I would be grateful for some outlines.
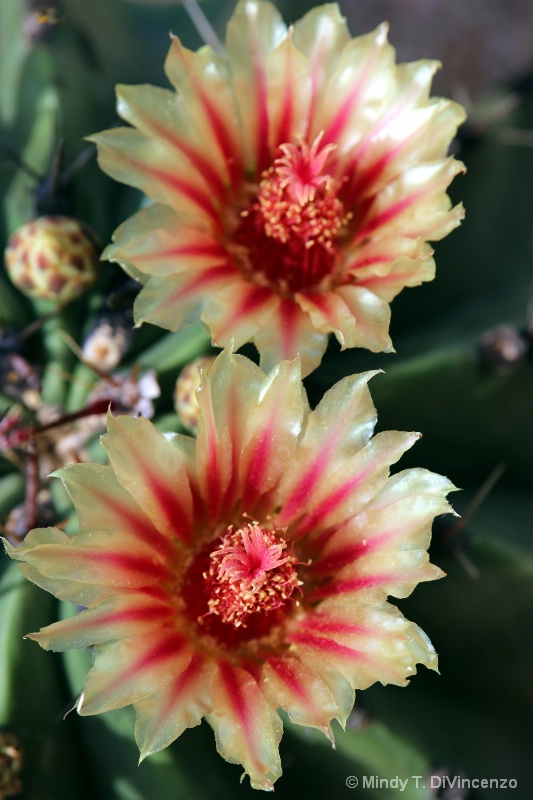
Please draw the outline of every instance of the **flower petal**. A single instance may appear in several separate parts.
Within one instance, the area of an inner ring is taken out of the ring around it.
[[[243,511],[252,516],[258,500],[269,492],[276,485],[294,457],[297,440],[302,428],[305,410],[303,401],[299,361],[282,362],[265,378],[257,396],[257,400],[248,411],[239,468],[240,472],[240,490],[243,500]]]
[[[142,209],[118,228],[113,235],[113,243],[106,248],[103,257],[111,261],[134,263],[136,268],[144,274],[164,276],[188,270],[198,271],[227,263],[228,258],[225,249],[212,235],[208,228],[199,226],[183,214],[178,214],[166,205],[156,203]]]
[[[155,200],[168,204],[176,210],[190,213],[193,205],[196,214],[201,221],[215,229],[220,228],[220,220],[207,186],[201,176],[187,164],[185,159],[177,157],[167,145],[147,137],[136,130],[128,128],[114,128],[87,138],[98,145],[98,157],[101,168],[117,181],[136,187]]]
[[[108,433],[102,437],[102,443],[108,454],[115,474],[120,483],[138,502],[157,528],[169,536],[184,541],[190,539],[192,532],[192,497],[185,463],[178,449],[172,446],[150,421],[142,418],[135,419],[125,415],[114,417],[108,415]]]
[[[167,685],[174,675],[180,673],[189,663],[193,654],[186,637],[171,629],[163,629],[127,638],[95,647],[95,662],[85,679],[83,690],[78,706],[78,714],[85,716],[122,707],[136,702],[163,689]]]
[[[272,790],[274,781],[282,774],[278,748],[282,733],[281,721],[275,709],[270,706],[256,682],[249,672],[222,661],[218,665],[218,672],[213,681],[213,712],[207,718],[215,733],[217,750],[224,758],[232,763],[241,763],[250,778],[252,788]]]
[[[182,734],[185,729],[197,726],[205,716],[212,711],[211,694],[210,688],[215,668],[215,664],[196,652],[187,666],[170,680],[161,690],[146,697],[135,704],[137,716],[135,735],[140,752],[141,761],[147,756],[159,751],[170,744]]]
[[[15,547],[6,540],[2,539],[6,552],[11,558],[20,562],[19,567],[24,576],[33,583],[61,600],[89,607],[97,606],[116,592],[112,587],[78,581],[72,579],[62,580],[42,574],[38,567],[26,561],[26,548],[22,545]],[[60,536],[56,537],[56,529],[51,528],[47,530],[48,541],[62,541],[63,532],[59,531]],[[34,534],[31,530],[26,539]]]
[[[257,403],[264,380],[263,372],[247,359],[226,350],[218,358],[210,369],[208,376],[204,376],[197,395],[202,414],[197,435],[197,472],[204,501],[212,517],[221,512],[219,506],[225,498],[225,504],[222,508],[230,511],[241,491],[238,485],[239,460],[243,445],[245,422],[251,409]]]
[[[373,32],[349,41],[344,48],[337,68],[324,92],[315,116],[315,124],[310,135],[314,138],[320,133],[320,129],[324,130],[323,144],[334,143],[338,146],[337,154],[341,155],[352,149],[379,118],[387,104],[389,94],[394,88],[394,72],[395,52],[387,40],[388,25],[382,24]]]
[[[331,719],[343,716],[333,695],[318,673],[295,657],[272,657],[268,658],[262,670],[262,688],[273,707],[282,707],[293,723],[306,726],[318,728],[334,743],[330,725]]]
[[[324,542],[321,536],[324,531],[327,537],[330,530],[341,525],[364,507],[384,484],[388,477],[390,467],[420,438],[420,434],[387,431],[379,433],[361,450],[336,468],[330,467],[321,477],[305,507],[301,507],[291,520],[292,524],[297,523],[292,535],[299,538],[310,534],[316,547],[322,547]],[[309,472],[302,482],[296,486],[296,493],[300,496],[309,479]],[[288,524],[290,518],[285,507],[280,514],[284,524]]]
[[[310,317],[299,304],[301,299],[297,296],[298,303],[288,298],[282,298],[278,304],[274,312],[267,321],[255,334],[253,340],[260,354],[260,363],[263,370],[267,373],[283,360],[292,360],[300,356],[301,363],[302,377],[306,377],[310,373],[319,365],[327,346],[328,338],[326,334],[318,331],[315,327]]]
[[[142,542],[159,554],[167,557],[173,553],[172,545],[160,530],[151,522],[149,518],[139,506],[134,498],[118,481],[113,469],[108,466],[97,464],[74,464],[55,472],[54,476],[60,477],[75,507],[81,529],[89,531],[98,530],[118,533],[122,532]]]
[[[139,588],[153,585],[171,578],[170,565],[163,564],[158,556],[149,548],[119,532],[94,531],[72,535],[68,535],[56,528],[43,528],[30,531],[22,544],[11,555],[19,560],[25,561],[48,578],[79,583],[96,583],[101,587]]]
[[[35,640],[45,649],[56,651],[63,651],[70,648],[80,648],[125,637],[141,635],[172,620],[173,610],[162,593],[139,590],[129,593],[123,592],[108,599],[97,608],[86,610],[70,618],[61,620],[42,629],[37,633],[29,634],[25,637]]]
[[[237,102],[242,129],[246,134],[243,140],[248,168],[259,174],[267,167],[270,159],[269,141],[270,123],[268,105],[268,74],[266,61],[268,54],[276,48],[287,36],[287,29],[278,11],[273,4],[254,0],[240,0],[228,24],[227,31],[227,49],[231,67],[233,91]]]
[[[165,276],[152,275],[146,280],[144,288],[135,300],[134,311],[137,327],[144,322],[157,324],[167,329],[176,331],[199,320],[206,305],[210,299],[210,293],[219,291],[236,277],[236,268],[226,263],[206,269],[189,269]]]
[[[292,469],[283,477],[278,494],[279,503],[283,504],[279,517],[280,524],[286,524],[306,510],[309,499],[326,476],[341,467],[370,440],[377,418],[367,384],[375,372],[369,372],[347,378],[339,382],[326,393],[314,411],[309,414],[304,434],[298,448]]]
[[[181,96],[166,89],[147,85],[135,86],[118,85],[116,89],[117,95],[117,112],[121,117],[146,135],[167,144],[178,159],[185,158],[183,164],[186,170],[191,167],[200,175],[211,189],[218,204],[223,204],[226,199],[228,178],[226,165],[222,159],[216,159],[203,141],[194,117],[190,115],[185,107]]]
[[[202,148],[222,177],[236,187],[241,180],[245,171],[243,157],[243,146],[236,100],[230,85],[230,76],[226,60],[214,53],[208,46],[195,53],[187,50],[176,37],[172,37],[172,45],[165,64],[165,71],[170,81],[176,89],[188,113],[189,130],[202,142]]]
[[[351,39],[345,20],[336,4],[327,4],[313,9],[294,25],[293,41],[296,48],[306,55],[309,61],[311,70],[311,82],[309,115],[307,129],[313,128],[316,109],[323,96],[323,92],[336,68],[344,47]]]
[[[416,672],[416,663],[422,663],[430,669],[436,669],[437,658],[431,643],[419,628],[404,618],[397,608],[386,603],[378,607],[353,604],[321,604],[317,612],[308,614],[288,634],[288,640],[292,643],[303,662],[320,673],[328,668],[338,670],[354,687],[365,689],[377,681],[399,685],[406,685],[408,678]]]
[[[341,285],[328,292],[308,293],[299,297],[300,304],[309,314],[315,328],[320,331],[334,333],[343,349],[349,347],[365,346],[374,352],[391,351],[392,345],[388,332],[390,319],[390,308],[381,298],[364,286]]]
[[[327,543],[321,556],[311,567],[312,574],[316,576],[333,575],[343,581],[351,572],[356,577],[358,573],[358,559],[370,553],[382,553],[384,566],[395,559],[394,551],[418,551],[428,548],[430,542],[432,522],[436,516],[450,512],[451,508],[445,498],[446,494],[456,488],[446,479],[424,470],[406,470],[391,477],[365,507],[363,511],[350,520],[347,525],[336,532]]]
[[[460,223],[463,213],[461,204],[451,209],[451,201],[444,192],[456,174],[464,171],[464,164],[451,158],[443,161],[427,162],[413,167],[388,184],[375,198],[358,227],[355,241],[363,241],[370,235],[382,237],[400,231],[402,236],[425,239],[434,241],[442,238]]]
[[[311,89],[310,66],[308,60],[293,46],[292,33],[289,29],[288,35],[265,60],[267,84],[267,111],[269,123],[269,148],[271,153],[275,153],[280,145],[295,140],[306,132],[310,101],[312,96]]]
[[[268,287],[260,286],[246,282],[239,278],[232,280],[237,274],[235,270],[226,282],[225,288],[217,292],[210,299],[201,317],[202,321],[209,327],[213,337],[213,343],[220,347],[228,347],[232,342],[236,350],[255,336],[258,330],[270,324],[270,320],[280,301],[278,296]]]
[[[399,598],[408,597],[419,583],[438,579],[446,575],[438,567],[430,563],[426,549],[412,549],[406,550],[385,550],[360,556],[355,564],[339,571],[331,581],[323,586],[309,592],[308,596],[310,600],[316,601],[320,599],[353,596],[359,601],[370,602],[383,601],[389,595]]]

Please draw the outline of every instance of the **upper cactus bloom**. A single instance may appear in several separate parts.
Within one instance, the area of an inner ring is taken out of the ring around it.
[[[225,351],[204,376],[198,394],[202,414],[196,438],[159,432],[146,418],[110,417],[104,442],[111,466],[76,464],[59,472],[76,506],[82,532],[71,536],[56,528],[33,530],[18,549],[5,545],[29,579],[61,598],[87,607],[80,614],[29,635],[47,649],[59,650],[95,644],[95,663],[86,678],[77,711],[86,715],[133,704],[137,713],[136,736],[143,757],[162,749],[205,716],[215,732],[218,751],[229,761],[243,764],[254,788],[270,789],[281,772],[278,747],[282,732],[279,707],[297,724],[318,728],[331,738],[330,722],[336,718],[343,726],[354,702],[354,690],[379,682],[405,685],[419,662],[435,670],[437,658],[428,638],[387,601],[387,596],[406,597],[419,582],[439,578],[441,571],[427,561],[432,518],[449,510],[445,495],[453,487],[447,479],[418,468],[389,475],[389,469],[418,438],[417,433],[383,432],[371,438],[376,418],[367,383],[371,373],[346,378],[331,389],[311,413],[301,385],[299,361],[281,363],[268,375],[245,358]]]
[[[385,23],[368,35],[352,39],[335,3],[313,9],[288,30],[273,4],[259,0],[240,0],[228,26],[226,58],[205,47],[193,54],[174,37],[165,70],[177,93],[152,86],[118,87],[118,113],[135,128],[116,128],[95,136],[102,168],[117,180],[138,187],[156,202],[121,225],[105,255],[145,285],[134,308],[137,324],[147,321],[175,330],[200,318],[210,328],[214,343],[221,346],[255,341],[264,369],[300,353],[304,376],[319,364],[332,331],[343,347],[363,346],[377,352],[391,350],[389,301],[402,289],[434,278],[434,264],[427,240],[439,240],[460,223],[463,207],[452,208],[445,189],[464,165],[447,156],[447,148],[464,116],[463,109],[449,100],[428,97],[437,62],[424,60],[397,66]]]

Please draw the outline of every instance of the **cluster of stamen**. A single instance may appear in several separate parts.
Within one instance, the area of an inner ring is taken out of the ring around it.
[[[295,237],[308,249],[318,244],[329,252],[333,252],[333,241],[340,231],[345,221],[343,205],[336,195],[336,182],[330,174],[321,174],[326,160],[334,145],[328,145],[319,151],[320,137],[310,147],[305,143],[295,144],[283,144],[280,149],[282,153],[268,170],[263,173],[254,209],[262,215],[265,234],[285,244]]]
[[[248,615],[273,611],[286,603],[294,592],[301,584],[295,569],[296,559],[287,552],[287,544],[279,534],[271,530],[265,530],[255,521],[235,531],[231,526],[217,549],[210,554],[209,569],[203,576],[208,585],[208,613],[218,615],[224,623],[228,623],[237,628],[246,627]]]
[[[336,145],[330,144],[322,147],[320,134],[311,145],[303,141],[282,144],[272,166],[263,173],[253,202],[241,212],[241,221],[232,234],[233,245],[237,245],[238,262],[255,282],[269,285],[282,294],[290,294],[319,286],[324,279],[330,280],[335,270],[339,239],[344,233],[351,218],[338,195],[343,182],[328,173],[327,162]]]

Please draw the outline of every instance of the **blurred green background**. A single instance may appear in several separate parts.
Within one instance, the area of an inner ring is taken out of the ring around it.
[[[469,170],[452,185],[451,198],[466,205],[464,225],[436,246],[437,278],[433,283],[407,290],[393,303],[392,337],[397,354],[381,356],[331,346],[321,367],[305,381],[313,403],[341,376],[379,367],[385,370],[371,385],[381,429],[420,429],[425,437],[401,464],[423,466],[448,475],[463,491],[452,499],[462,513],[499,464],[506,468],[494,487],[459,532],[451,529],[455,521],[442,520],[435,528],[432,558],[449,574],[445,580],[419,587],[400,607],[428,633],[440,655],[440,676],[423,670],[406,689],[375,687],[361,693],[347,733],[338,732],[336,753],[317,735],[288,726],[281,748],[285,774],[276,785],[276,797],[334,798],[355,797],[531,800],[532,792],[533,647],[530,627],[533,613],[533,359],[527,326],[532,314],[533,218],[533,4],[527,0],[345,0],[339,3],[355,35],[388,18],[399,59],[439,58],[444,62],[434,90],[467,104],[471,117],[453,147]],[[0,0],[0,241],[34,215],[35,180],[14,162],[11,150],[36,172],[44,175],[59,137],[65,138],[67,165],[85,149],[84,136],[116,124],[113,86],[117,83],[166,83],[162,67],[172,30],[193,50],[202,42],[185,9],[177,3],[123,0],[70,0],[49,6],[48,23],[36,23],[38,4],[27,0]],[[131,709],[91,718],[62,717],[77,697],[90,654],[47,655],[21,635],[53,620],[58,611],[52,598],[25,582],[3,554],[0,558],[0,729],[15,731],[25,749],[24,799],[41,800],[99,798],[113,800],[204,800],[257,796],[245,783],[239,785],[240,768],[224,763],[216,753],[208,726],[186,732],[179,741],[138,768]],[[202,330],[178,336],[146,326],[136,334],[123,365],[139,362],[157,369],[163,392],[155,414],[169,429],[176,423],[169,394],[181,366],[208,346]],[[118,224],[140,206],[140,194],[103,176],[92,157],[72,180],[76,216],[91,226],[105,244]],[[61,324],[79,343],[99,303],[115,280],[117,270],[108,264],[95,291],[66,310]],[[0,266],[0,326],[20,330],[42,312],[42,306],[23,297],[10,285]],[[0,460],[0,522],[23,497],[23,477],[10,461]],[[71,351],[50,347],[52,332],[45,327],[25,355],[47,366],[75,369]],[[502,348],[480,347],[481,338],[504,322],[513,326],[525,352],[502,367]],[[442,775],[517,780],[515,789],[437,790]],[[221,37],[234,4],[223,0],[203,0],[201,7]],[[362,775],[410,778],[406,791],[362,789]],[[306,0],[279,0],[286,21],[295,20],[315,4]],[[64,407],[72,411],[84,401],[83,393],[67,382],[62,387]],[[359,788],[349,789],[344,781],[351,775],[359,777]],[[417,790],[412,775],[424,775]]]

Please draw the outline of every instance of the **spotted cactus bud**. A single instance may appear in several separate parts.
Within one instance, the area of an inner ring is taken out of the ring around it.
[[[99,253],[87,229],[77,219],[61,216],[42,216],[25,224],[16,230],[9,239],[5,254],[6,270],[13,284],[25,295],[34,298],[53,300],[61,303],[69,302],[79,296],[97,280],[99,268]]]
[[[196,433],[200,417],[200,408],[196,396],[196,391],[201,382],[201,373],[207,374],[211,366],[215,360],[215,357],[204,356],[195,359],[186,366],[181,372],[176,382],[174,393],[174,403],[176,412],[184,426],[193,433]]]

